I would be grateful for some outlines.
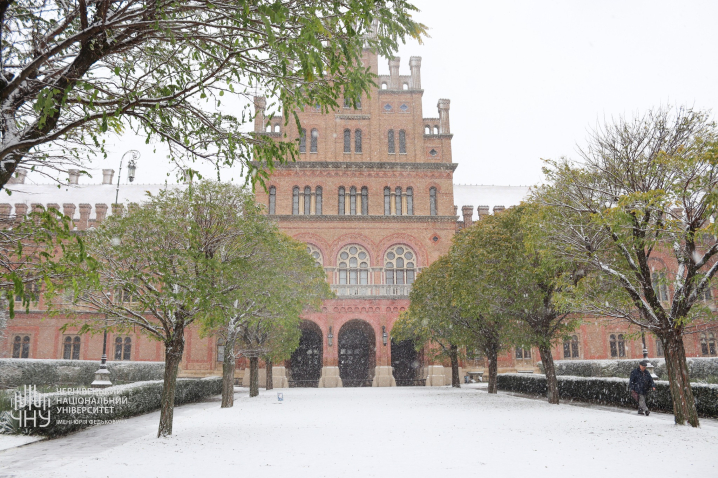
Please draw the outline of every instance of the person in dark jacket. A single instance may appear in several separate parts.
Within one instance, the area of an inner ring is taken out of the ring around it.
[[[631,372],[629,383],[629,389],[633,397],[638,403],[638,414],[648,416],[650,413],[646,405],[646,396],[648,392],[652,390],[655,391],[654,383],[650,373],[647,369],[648,361],[644,360],[639,363],[639,367]]]

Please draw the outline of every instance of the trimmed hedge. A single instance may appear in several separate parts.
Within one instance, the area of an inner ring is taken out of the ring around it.
[[[615,377],[628,378],[632,370],[638,367],[638,363],[644,359],[607,360],[558,360],[554,362],[557,375],[562,375],[584,377]],[[690,377],[692,382],[718,383],[718,357],[692,357],[687,359]],[[654,373],[660,378],[668,378],[664,358],[649,358],[648,360],[655,366]],[[542,373],[545,373],[542,363],[537,363]]]
[[[77,393],[63,391],[41,395],[49,399],[50,423],[45,427],[27,427],[22,429],[22,433],[46,435],[51,437],[62,435],[94,425],[114,420],[132,417],[160,409],[163,381],[150,381],[110,387],[105,389],[90,390]],[[175,397],[175,405],[197,402],[212,396],[221,394],[222,382],[221,376],[197,379],[178,379]],[[44,424],[45,420],[38,423]]]
[[[90,386],[99,367],[99,361],[79,360],[30,359],[0,359],[0,388],[15,388],[23,385],[76,387],[81,386]],[[164,374],[164,362],[125,362],[119,361],[115,362],[107,361],[107,367],[110,372],[110,379],[115,385],[144,381],[161,380]]]
[[[628,379],[611,377],[591,377],[557,376],[560,399],[593,402],[602,404],[632,407],[637,406],[631,398],[628,389]],[[535,395],[545,396],[547,392],[545,375],[515,374],[500,374],[497,378],[497,385],[499,390]],[[699,415],[709,417],[718,417],[718,385],[709,384],[691,383]],[[648,394],[647,399],[647,406],[653,410],[660,410],[672,413],[673,411],[668,381],[655,381],[656,391]]]

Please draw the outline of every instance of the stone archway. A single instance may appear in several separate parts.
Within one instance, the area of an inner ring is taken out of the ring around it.
[[[356,387],[371,386],[376,362],[376,338],[374,330],[368,323],[362,320],[356,319],[343,324],[338,335],[339,357],[339,372],[344,387]]]
[[[301,334],[299,346],[293,353],[289,362],[290,374],[289,387],[317,387],[321,374],[323,362],[323,335],[321,330],[318,325],[313,322],[303,320],[300,326],[302,334]]]
[[[392,339],[391,344],[391,365],[393,369],[393,373],[397,386],[410,386],[421,385],[420,374],[421,376],[421,357],[420,353],[416,351],[414,340],[408,340],[397,342]]]

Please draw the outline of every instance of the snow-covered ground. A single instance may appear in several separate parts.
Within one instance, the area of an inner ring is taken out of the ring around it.
[[[568,405],[552,406],[542,401],[503,394],[492,396],[474,386],[460,389],[440,388],[283,389],[284,403],[277,403],[277,391],[262,391],[258,398],[248,399],[246,389],[239,389],[234,409],[220,409],[218,400],[176,408],[173,437],[166,439],[155,439],[158,412],[108,425],[94,427],[63,438],[44,441],[0,452],[0,476],[35,477],[186,477],[215,476],[290,477],[414,477],[443,476],[552,477],[563,476],[600,477],[619,476],[718,476],[718,423],[706,419],[701,429],[674,426],[670,415],[653,414],[646,418],[628,410],[588,408]]]

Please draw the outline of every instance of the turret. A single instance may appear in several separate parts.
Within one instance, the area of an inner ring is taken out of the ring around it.
[[[450,134],[450,123],[449,119],[450,99],[439,99],[437,106],[439,111],[439,124],[440,134]]]
[[[399,56],[389,60],[390,79],[389,88],[391,90],[397,90],[401,89],[400,82],[400,76],[399,72],[400,66],[400,60]]]
[[[265,119],[266,97],[254,97],[255,114],[254,123],[254,132],[259,133],[264,132]]]
[[[412,56],[409,61],[411,72],[411,88],[414,90],[421,90],[421,75],[420,77],[421,62],[422,58],[418,56]]]

